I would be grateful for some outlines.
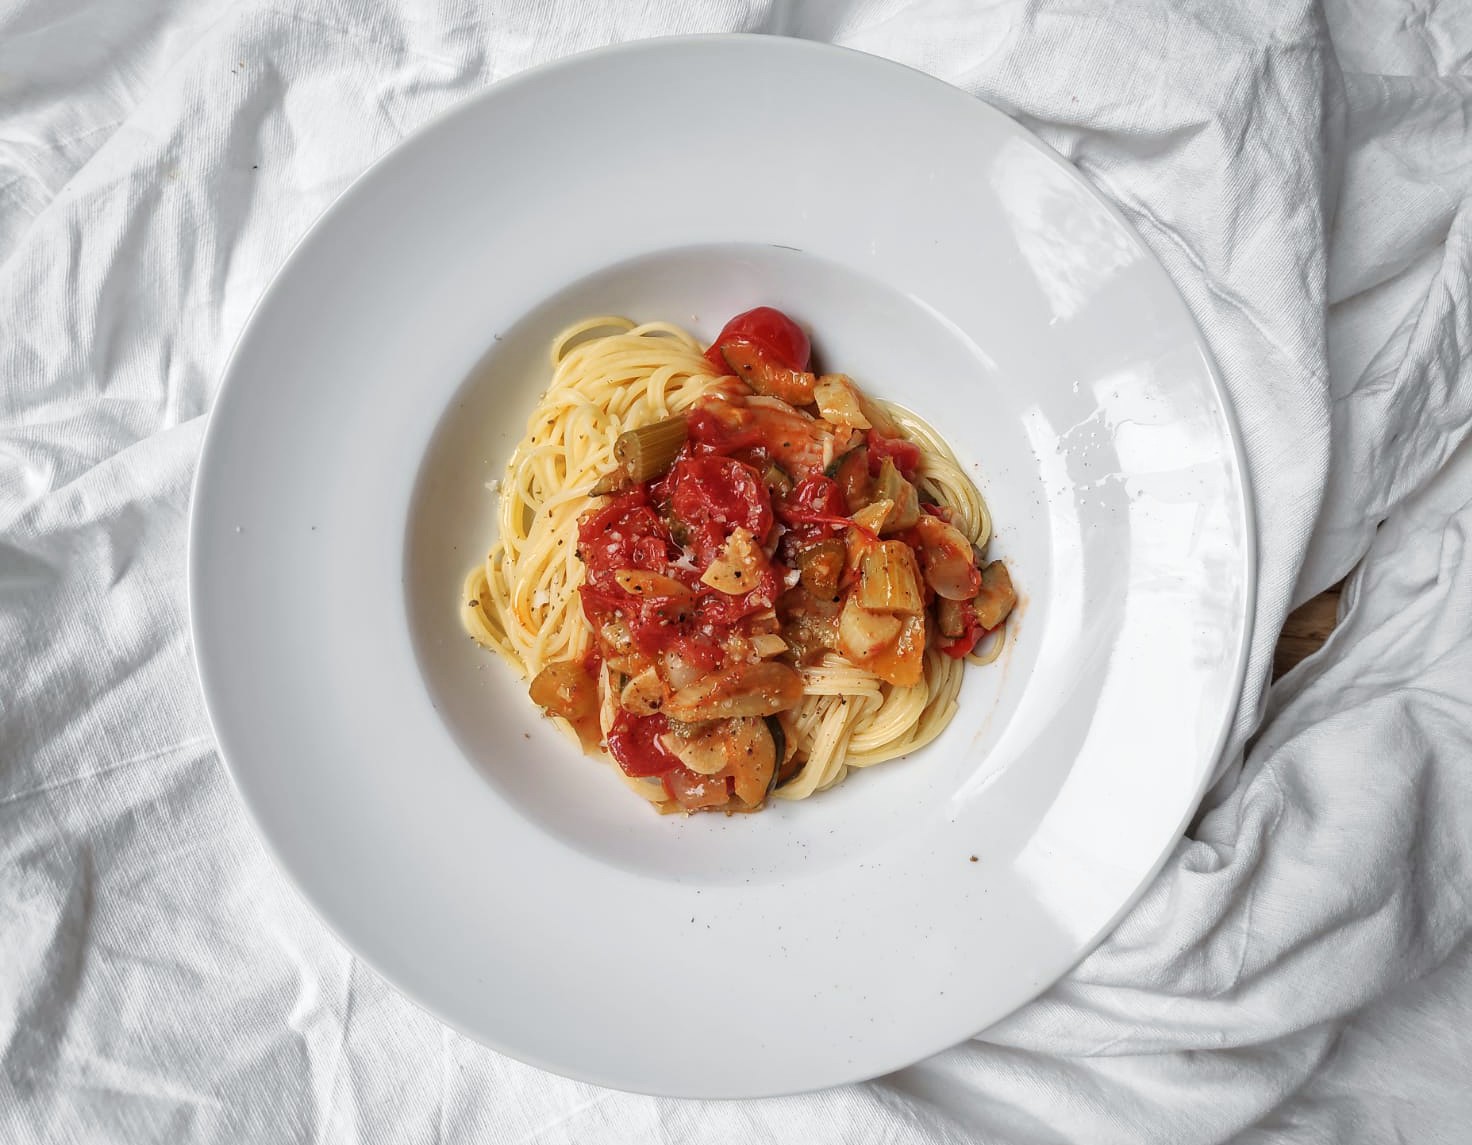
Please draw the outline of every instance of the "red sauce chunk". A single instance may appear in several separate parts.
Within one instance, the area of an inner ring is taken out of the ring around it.
[[[871,429],[867,435],[870,475],[878,477],[884,458],[891,458],[900,474],[908,480],[913,480],[919,468],[921,457],[920,447],[905,439],[887,437]]]
[[[714,559],[736,527],[743,527],[760,542],[765,542],[772,528],[773,518],[770,495],[759,474],[752,466],[729,457],[717,456],[698,456],[677,461],[669,476],[670,508],[675,518],[691,530],[696,543],[697,561],[706,567]]]

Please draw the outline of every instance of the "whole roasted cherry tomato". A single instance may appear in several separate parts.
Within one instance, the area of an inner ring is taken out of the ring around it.
[[[715,370],[723,375],[731,372],[719,349],[727,343],[748,342],[759,348],[766,356],[785,368],[796,371],[807,371],[810,357],[810,343],[806,334],[786,315],[772,307],[757,307],[731,319],[716,338],[705,356]]]

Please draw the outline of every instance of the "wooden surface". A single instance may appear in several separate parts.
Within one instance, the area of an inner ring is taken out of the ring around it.
[[[1342,586],[1342,582],[1307,602],[1290,614],[1286,621],[1274,653],[1273,679],[1278,678],[1306,657],[1320,648],[1334,629]]]

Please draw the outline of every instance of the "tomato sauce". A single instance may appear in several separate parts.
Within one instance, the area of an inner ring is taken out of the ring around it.
[[[658,737],[668,730],[668,720],[660,714],[638,718],[620,709],[607,736],[608,749],[625,773],[632,777],[656,777],[680,765],[677,759],[660,744]]]
[[[598,633],[612,623],[621,625],[638,660],[652,662],[667,651],[675,653],[694,670],[711,671],[721,666],[730,637],[749,634],[753,617],[771,617],[773,606],[784,588],[787,568],[770,553],[779,515],[759,466],[765,459],[762,433],[728,426],[692,410],[690,439],[666,475],[623,492],[580,524],[578,553],[587,572],[580,594],[584,614]],[[717,780],[690,773],[658,740],[670,727],[663,714],[636,716],[620,709],[607,739],[609,750],[626,774],[636,777],[667,776],[666,786],[688,807],[691,800],[711,800]],[[722,554],[738,528],[748,533],[761,553],[750,590],[740,594],[725,593],[702,583],[701,577]],[[634,593],[620,585],[617,574],[632,569],[662,574],[682,590],[664,596]]]

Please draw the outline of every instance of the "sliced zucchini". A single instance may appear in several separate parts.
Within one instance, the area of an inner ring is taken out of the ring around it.
[[[776,715],[765,717],[766,726],[773,742],[775,762],[767,790],[767,795],[776,790],[786,755],[786,733],[780,719]]]
[[[981,571],[981,589],[974,602],[978,623],[987,630],[994,629],[1006,621],[1016,603],[1017,597],[1005,564],[1000,559],[989,563]]]
[[[846,452],[834,460],[825,471],[826,475],[836,482],[844,496],[849,513],[866,505],[872,497],[872,480],[869,473],[869,452],[866,445],[861,445]]]
[[[791,476],[779,465],[774,462],[767,465],[763,475],[763,483],[777,496],[783,496],[790,492],[794,486]]]
[[[815,596],[830,600],[836,598],[846,562],[847,546],[841,539],[831,537],[818,540],[797,550],[795,558],[802,586]]]

